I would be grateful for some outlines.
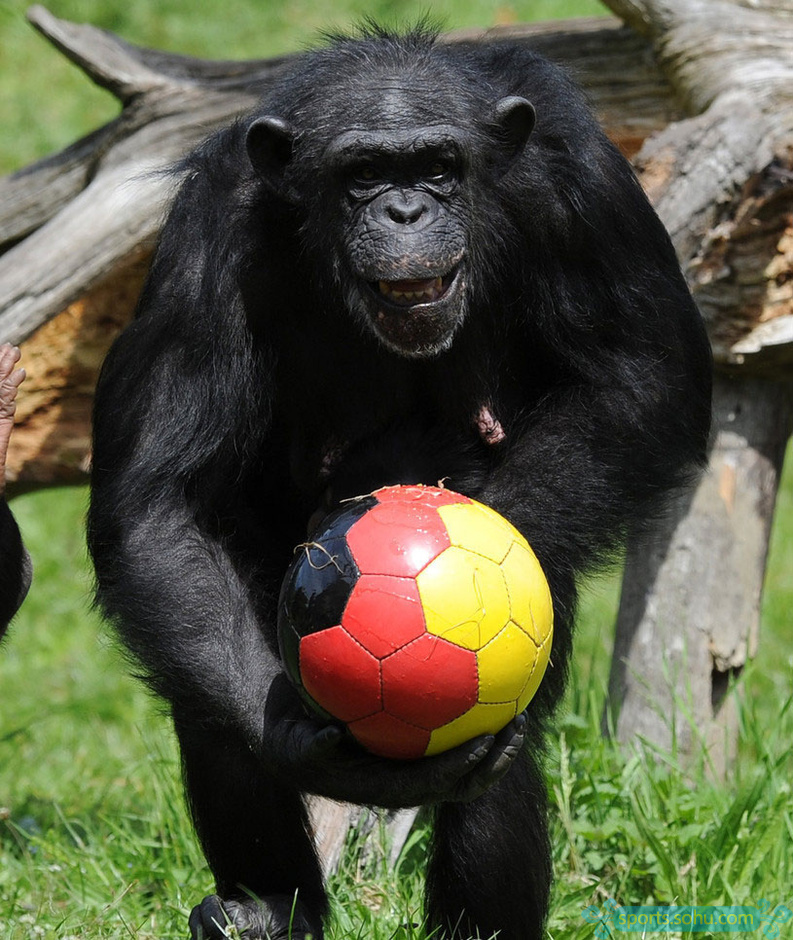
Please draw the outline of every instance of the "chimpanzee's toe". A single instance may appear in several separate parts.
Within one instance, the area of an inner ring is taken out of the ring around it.
[[[224,940],[231,937],[239,937],[245,940],[322,940],[322,928],[318,920],[314,924],[302,905],[293,898],[286,895],[269,896],[261,899],[247,898],[223,900],[215,894],[207,897],[192,910],[189,921],[192,940]]]

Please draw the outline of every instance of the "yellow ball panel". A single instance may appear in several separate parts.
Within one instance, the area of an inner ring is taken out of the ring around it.
[[[516,534],[501,516],[482,504],[472,503],[468,504],[453,504],[439,507],[438,512],[444,522],[452,545],[480,554],[500,564],[510,550]]]
[[[485,514],[494,525],[499,527],[516,542],[528,548],[529,544],[521,533],[502,515],[487,505],[480,503],[475,503],[476,507]]]
[[[514,702],[509,704],[477,704],[460,717],[431,732],[430,740],[426,752],[426,757],[441,753],[483,734],[495,734],[517,715]]]
[[[549,661],[552,638],[550,633],[543,644],[537,651],[537,655],[533,670],[525,687],[518,697],[517,702],[517,712],[520,713],[525,709],[534,696],[541,683]]]
[[[498,565],[483,556],[452,546],[444,551],[422,571],[417,575],[416,580],[429,632],[471,650],[477,650],[490,641],[510,620],[511,608],[504,578]]]
[[[550,590],[537,558],[529,547],[515,543],[502,564],[501,568],[509,591],[512,621],[522,628],[538,647],[542,645],[546,638],[552,632],[553,614]]]
[[[519,698],[527,685],[527,681],[532,674],[538,657],[541,653],[526,633],[514,624],[509,623],[496,638],[477,652],[479,679],[479,701],[483,703],[498,703],[513,702]]]

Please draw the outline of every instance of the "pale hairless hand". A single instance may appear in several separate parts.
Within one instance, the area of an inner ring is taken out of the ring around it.
[[[13,429],[17,392],[26,375],[24,368],[15,368],[21,357],[20,349],[7,343],[0,346],[0,493],[4,492],[5,486],[5,469],[7,452],[10,438]]]

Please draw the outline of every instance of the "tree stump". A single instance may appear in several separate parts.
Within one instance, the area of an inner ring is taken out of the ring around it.
[[[793,427],[793,390],[788,383],[762,378],[717,376],[714,393],[715,438],[707,471],[694,493],[685,493],[655,531],[631,543],[625,568],[609,688],[610,700],[622,706],[617,721],[618,738],[625,743],[641,738],[660,748],[695,757],[704,752],[714,777],[723,777],[735,755],[738,725],[735,698],[727,695],[731,681],[757,650],[761,594],[772,518],[786,444]]]
[[[760,601],[772,518],[786,444],[793,426],[793,11],[781,0],[741,4],[719,0],[609,0],[609,5],[653,45],[654,56],[690,113],[647,141],[635,160],[642,182],[671,235],[690,286],[709,328],[717,371],[714,393],[714,436],[709,465],[695,493],[682,498],[654,534],[632,542],[628,551],[609,686],[609,707],[604,722],[625,743],[642,739],[665,750],[675,746],[680,757],[698,759],[704,752],[716,776],[726,773],[737,746],[736,702],[726,696],[730,678],[737,675],[757,647]]]

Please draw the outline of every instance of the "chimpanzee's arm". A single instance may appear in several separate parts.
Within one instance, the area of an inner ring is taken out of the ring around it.
[[[703,323],[684,282],[666,235],[643,197],[630,214],[638,220],[631,245],[617,241],[618,225],[603,226],[603,253],[571,264],[558,277],[543,328],[554,382],[537,403],[508,422],[497,462],[479,497],[511,520],[529,539],[549,577],[553,594],[563,608],[566,596],[572,597],[574,577],[610,559],[634,527],[652,522],[672,492],[690,482],[705,462],[711,412],[711,354]]]
[[[90,521],[92,552],[96,568],[100,603],[115,622],[125,642],[145,668],[151,686],[170,702],[175,712],[242,738],[252,748],[260,750],[263,738],[263,706],[270,683],[280,670],[256,616],[249,591],[221,544],[200,531],[182,494],[166,483],[136,508],[116,492],[124,487],[125,475],[102,484],[103,471],[95,471]]]
[[[687,482],[703,460],[707,434],[706,402],[710,399],[706,378],[692,383],[685,393],[693,400],[671,409],[660,400],[669,396],[661,387],[640,395],[627,390],[581,386],[561,390],[544,398],[541,410],[529,415],[508,433],[504,456],[492,473],[479,497],[513,522],[525,534],[550,576],[566,580],[611,560],[612,553],[621,547],[632,526],[645,524],[654,518],[671,491]]]
[[[32,567],[28,553],[24,547],[16,520],[4,499],[0,496],[0,637],[4,634],[9,623],[21,605],[30,586],[32,575]]]
[[[20,358],[20,349],[7,343],[0,346],[0,637],[4,634],[9,623],[23,602],[31,583],[32,567],[29,556],[23,544],[17,523],[5,499],[5,468],[7,451],[14,424],[17,391],[25,376],[25,370],[15,368]]]

